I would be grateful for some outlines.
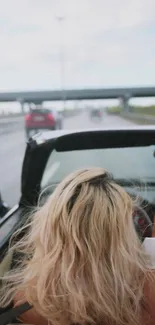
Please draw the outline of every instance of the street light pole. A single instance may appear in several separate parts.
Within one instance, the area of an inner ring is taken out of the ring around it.
[[[65,19],[65,17],[63,16],[58,16],[57,19],[58,23],[59,21],[60,31],[60,70],[61,86],[60,84],[62,95],[63,109],[65,110],[66,99],[65,88],[65,56],[64,52],[63,35],[63,23]]]

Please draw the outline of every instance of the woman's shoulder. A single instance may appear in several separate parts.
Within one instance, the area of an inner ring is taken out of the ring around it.
[[[47,324],[47,321],[31,306],[27,301],[25,304],[24,300],[25,302],[24,294],[21,292],[17,292],[14,298],[13,304],[15,308],[18,308],[18,306],[25,305],[27,306],[27,310],[25,310],[21,313],[20,318],[21,322],[24,323],[28,323],[36,325],[42,325]],[[0,324],[1,325],[1,322]]]
[[[14,304],[14,302],[13,302],[8,305],[9,306],[2,308],[1,306],[0,311],[0,323],[1,325],[6,324],[12,323],[16,324],[16,323],[20,324],[21,323],[20,319],[19,319],[21,315],[28,311],[28,310],[32,308],[27,302],[24,303],[15,307]]]
[[[0,307],[0,315],[1,315],[7,312],[13,308],[13,302],[11,303],[6,307]]]
[[[142,324],[154,325],[155,323],[155,270],[149,270],[148,273],[148,277],[147,275],[144,287],[144,297],[142,307]]]
[[[7,320],[9,325],[10,321],[11,322],[15,324],[18,323],[16,324],[21,324],[21,322],[15,317],[12,318],[12,310],[14,306],[13,307],[13,302],[11,302],[8,306],[4,307],[0,307],[0,324],[3,324],[4,323],[5,325]]]

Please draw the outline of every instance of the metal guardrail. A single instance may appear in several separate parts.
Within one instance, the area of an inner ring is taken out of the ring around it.
[[[24,131],[24,116],[15,116],[11,115],[13,116],[1,117],[0,118],[0,135],[7,133],[11,133],[22,130],[23,129]],[[64,118],[70,118],[76,116],[80,113],[80,110],[66,110],[65,114],[63,114],[64,116]]]
[[[141,122],[142,124],[144,121],[145,125],[147,123],[151,124],[155,124],[155,116],[149,115],[144,115],[136,113],[130,113],[132,112],[126,113],[128,112],[122,112],[120,116],[128,118],[134,120],[136,123],[136,120]]]
[[[0,116],[0,125],[4,125],[8,123],[17,123],[22,121],[23,120],[24,122],[24,117],[22,116],[14,116],[16,117],[9,116],[5,116],[7,117],[3,117],[1,118]]]
[[[23,116],[19,117],[12,117],[0,118],[0,135],[4,134],[5,133],[11,133],[15,131],[22,130],[20,129],[24,128],[24,120]]]

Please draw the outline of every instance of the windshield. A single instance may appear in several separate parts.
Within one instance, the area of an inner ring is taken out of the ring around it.
[[[27,144],[30,138],[38,133],[46,131],[95,129],[136,127],[136,125],[155,125],[155,0],[111,0],[107,1],[101,0],[8,0],[1,1],[0,20],[0,160],[0,192],[4,201],[11,207],[19,202],[21,194],[21,178],[23,161]],[[52,153],[45,171],[42,186],[48,182],[59,181],[69,172],[85,165],[101,165],[111,171],[117,176],[128,177],[148,176],[153,174],[154,159],[150,148],[136,149],[117,149],[63,153]],[[40,170],[39,160],[35,170]],[[144,155],[148,149],[149,154]]]
[[[147,182],[153,179],[155,180],[155,159],[154,154],[155,150],[155,146],[149,146],[147,147],[139,147],[121,148],[99,149],[78,151],[64,152],[59,152],[53,151],[50,156],[45,169],[41,184],[41,187],[44,188],[49,185],[60,182],[61,180],[71,172],[77,169],[85,167],[102,167],[106,169],[113,174],[115,179],[124,179],[128,180],[133,179],[138,179],[143,182]]]

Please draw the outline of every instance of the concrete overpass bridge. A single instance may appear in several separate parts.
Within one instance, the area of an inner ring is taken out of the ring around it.
[[[65,100],[82,100],[105,99],[117,99],[115,98],[121,99],[122,105],[124,109],[128,109],[128,101],[130,98],[151,97],[155,97],[155,87],[132,87],[130,88],[110,88],[88,89],[77,89],[65,90]],[[52,90],[54,91],[46,90],[42,91],[31,91],[9,92],[0,92],[0,102],[14,102],[16,101],[21,103],[22,107],[24,103],[35,104],[40,104],[45,101],[59,101],[64,100],[64,91],[58,90]]]

